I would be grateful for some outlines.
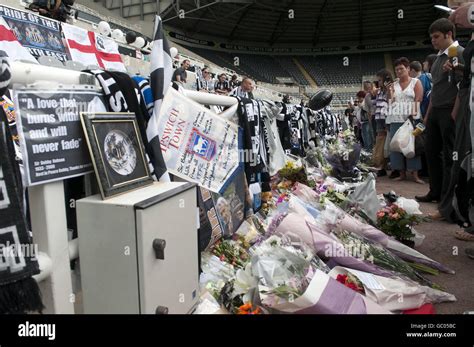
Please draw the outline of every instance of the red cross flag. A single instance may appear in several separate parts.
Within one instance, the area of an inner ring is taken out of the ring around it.
[[[27,49],[21,45],[1,15],[0,17],[0,50],[4,51],[7,55],[11,61],[22,60],[37,64],[37,60],[33,57]]]
[[[62,23],[62,28],[72,60],[86,65],[95,65],[107,70],[114,70],[126,72],[125,66],[118,51],[118,44],[113,40],[96,33],[74,26]]]

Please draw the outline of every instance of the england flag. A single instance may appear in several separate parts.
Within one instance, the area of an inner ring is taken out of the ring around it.
[[[161,18],[156,15],[155,22],[155,29],[153,41],[153,46],[150,59],[151,63],[151,73],[150,78],[154,104],[153,114],[148,123],[147,128],[147,138],[149,142],[150,153],[148,153],[155,170],[156,177],[161,181],[168,181],[169,177],[163,157],[158,134],[159,126],[159,116],[162,103],[165,94],[170,86],[173,71],[169,45],[167,40],[164,35]]]
[[[23,61],[38,64],[37,60],[34,58],[26,48],[22,46],[4,19],[0,15],[0,50],[4,51],[8,56],[10,61],[22,60]]]
[[[113,40],[96,33],[78,27],[63,23],[62,28],[72,60],[86,65],[95,65],[106,70],[114,70],[124,72],[126,72],[126,68],[122,61],[121,57],[118,50],[118,44]]]

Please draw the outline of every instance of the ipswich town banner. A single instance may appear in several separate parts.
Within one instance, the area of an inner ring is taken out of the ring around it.
[[[213,192],[222,194],[240,169],[239,160],[239,128],[234,123],[224,120],[207,108],[189,99],[170,87],[163,100],[159,120],[159,135],[162,153],[169,172],[184,179],[195,182],[201,186]]]
[[[22,46],[26,48],[34,57],[45,56],[52,56],[63,62],[69,59],[61,35],[61,26],[59,22],[29,12],[21,11],[15,9],[0,5],[0,14]]]

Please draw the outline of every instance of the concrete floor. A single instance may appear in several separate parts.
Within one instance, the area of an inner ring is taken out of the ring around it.
[[[474,247],[474,242],[460,241],[454,237],[454,231],[460,228],[456,225],[445,222],[432,221],[423,223],[417,226],[416,230],[427,236],[422,245],[416,249],[429,257],[440,262],[445,265],[454,270],[457,274],[451,275],[443,273],[437,276],[425,275],[434,282],[440,285],[447,291],[455,295],[458,301],[451,303],[444,303],[435,305],[436,312],[440,314],[458,314],[468,311],[474,311],[474,261],[466,256],[464,252],[466,247]],[[398,194],[407,198],[413,198],[417,195],[425,195],[428,191],[428,184],[421,185],[411,181],[405,181],[399,182],[391,180],[386,177],[377,178],[377,194],[386,193],[392,190]],[[434,203],[421,203],[420,206],[421,211],[426,214],[436,211],[437,205]]]

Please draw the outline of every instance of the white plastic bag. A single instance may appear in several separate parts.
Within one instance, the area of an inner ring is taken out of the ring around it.
[[[395,203],[402,208],[409,214],[416,215],[420,215],[424,214],[419,210],[420,205],[419,204],[416,200],[412,199],[408,199],[403,197],[399,197]]]
[[[412,231],[415,236],[413,238],[414,243],[414,247],[418,247],[421,246],[426,236],[423,234],[417,231],[413,228],[412,227]]]
[[[402,153],[406,158],[410,159],[415,157],[415,139],[412,133],[414,129],[412,124],[408,119],[397,131],[393,137],[390,143],[390,150],[393,151]]]

